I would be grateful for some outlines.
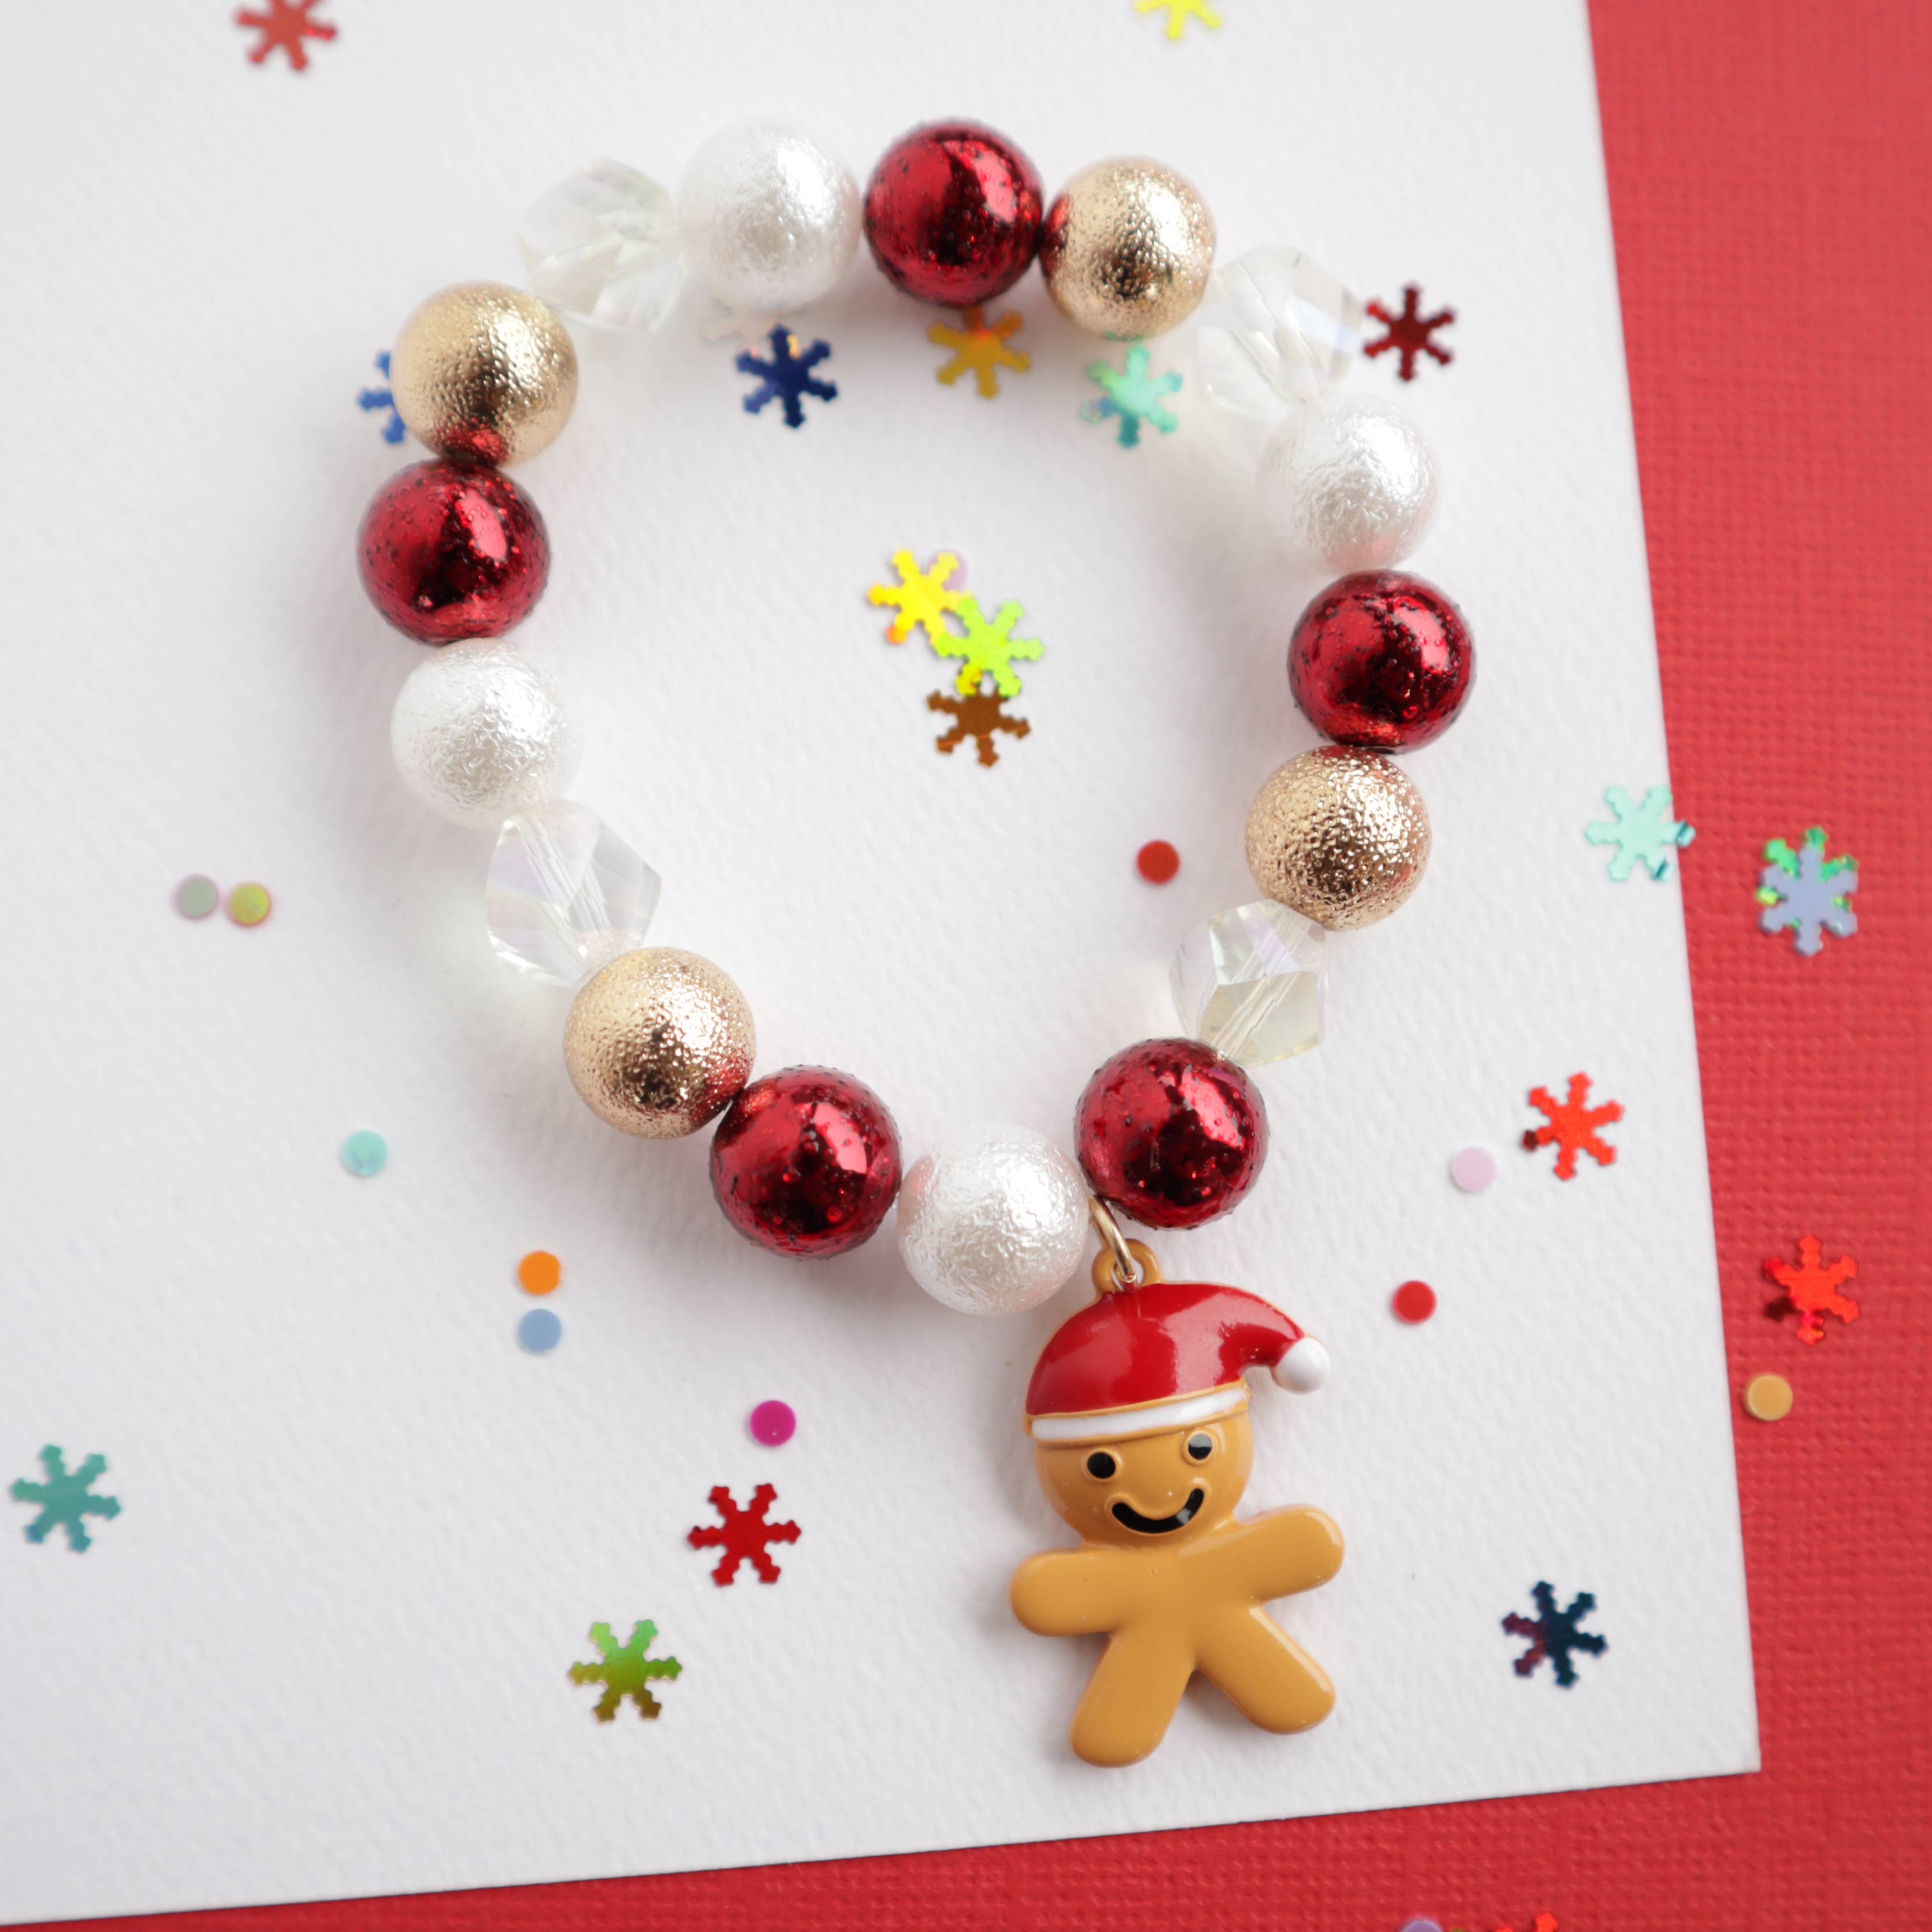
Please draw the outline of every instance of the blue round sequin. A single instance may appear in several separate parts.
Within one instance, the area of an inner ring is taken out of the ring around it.
[[[527,1352],[540,1354],[553,1351],[562,1338],[562,1324],[557,1316],[547,1307],[530,1310],[518,1322],[516,1333],[518,1342]]]

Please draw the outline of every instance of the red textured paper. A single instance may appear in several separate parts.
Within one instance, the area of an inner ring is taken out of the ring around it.
[[[1553,1912],[1564,1932],[1797,1932],[1918,1926],[1932,1907],[1924,1833],[1932,1800],[1932,1330],[1924,1209],[1932,932],[1925,902],[1932,764],[1932,10],[1913,0],[1596,0],[1595,36],[1677,807],[1698,829],[1683,874],[1732,1383],[1775,1369],[1798,1391],[1786,1421],[1736,1424],[1765,1770],[1752,1778],[973,1852],[105,1923],[243,1932],[560,1932],[619,1925],[687,1932],[946,1932],[969,1928],[1393,1932],[1414,1913],[1484,1929]],[[1860,861],[1859,934],[1808,962],[1756,931],[1750,893],[1762,842],[1817,822]],[[1814,1351],[1764,1317],[1761,1260],[1808,1231],[1858,1258],[1863,1319]],[[1633,1307],[1666,1323],[1667,1288],[1631,1282]]]

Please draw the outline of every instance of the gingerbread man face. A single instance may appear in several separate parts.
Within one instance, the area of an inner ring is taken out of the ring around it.
[[[1122,1546],[1180,1546],[1198,1541],[1229,1520],[1246,1486],[1252,1468],[1254,1444],[1245,1402],[1236,1412],[1195,1426],[1127,1438],[1064,1444],[1035,1442],[1036,1468],[1043,1490],[1054,1510],[1086,1543]]]

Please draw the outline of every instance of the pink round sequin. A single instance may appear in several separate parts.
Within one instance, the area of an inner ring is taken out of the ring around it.
[[[780,1400],[771,1400],[760,1402],[752,1411],[748,1419],[749,1431],[754,1440],[767,1447],[779,1447],[790,1440],[795,1432],[797,1420],[790,1406]]]
[[[1454,1184],[1465,1192],[1479,1193],[1490,1186],[1496,1178],[1498,1170],[1495,1155],[1485,1148],[1470,1145],[1454,1154],[1449,1167]]]

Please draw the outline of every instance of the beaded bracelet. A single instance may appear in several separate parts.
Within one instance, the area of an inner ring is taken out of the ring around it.
[[[608,161],[579,172],[533,209],[521,235],[536,292],[470,283],[432,296],[402,326],[389,367],[397,410],[435,457],[400,473],[370,502],[358,538],[362,583],[392,625],[440,650],[404,681],[392,719],[392,748],[406,782],[444,817],[498,833],[485,895],[492,945],[512,970],[575,989],[562,1044],[576,1090],[611,1126],[646,1139],[688,1136],[719,1117],[709,1161],[716,1199],[738,1232],[774,1252],[830,1257],[868,1240],[897,1198],[898,1248],[914,1280],[947,1306],[980,1314],[1030,1310],[1072,1276],[1095,1228],[1094,1300],[1059,1328],[1038,1358],[1024,1406],[1042,1486],[1084,1546],[1033,1558],[1013,1579],[1013,1608],[1030,1629],[1114,1634],[1072,1724],[1073,1748],[1092,1763],[1130,1763],[1157,1745],[1190,1674],[1202,1670],[1264,1728],[1298,1731],[1327,1714],[1333,1688],[1258,1605],[1327,1580],[1342,1560],[1340,1532],[1317,1510],[1233,1518],[1252,1459],[1244,1371],[1264,1366],[1282,1387],[1312,1390],[1326,1378],[1326,1352],[1269,1302],[1238,1288],[1164,1280],[1155,1257],[1116,1222],[1189,1229],[1226,1214],[1256,1184],[1268,1144],[1265,1106],[1246,1070],[1318,1044],[1326,1019],[1325,932],[1384,918],[1414,890],[1427,861],[1430,828],[1419,794],[1389,758],[1439,736],[1468,698],[1474,659],[1462,615],[1438,590],[1390,568],[1419,543],[1435,508],[1436,460],[1415,425],[1385,402],[1338,394],[1365,305],[1295,250],[1265,248],[1214,274],[1214,224],[1201,195],[1174,170],[1143,159],[1090,166],[1045,206],[1038,172],[1010,140],[965,122],[916,128],[879,161],[865,194],[824,146],[782,123],[751,122],[716,135],[693,158],[676,194]],[[542,596],[550,548],[536,506],[501,470],[547,447],[574,404],[576,354],[560,319],[648,329],[665,320],[689,275],[723,305],[727,327],[799,361],[784,319],[829,292],[850,266],[862,229],[882,272],[914,298],[970,310],[1013,285],[1037,255],[1049,296],[1082,328],[1130,341],[1170,331],[1210,301],[1200,354],[1209,394],[1250,414],[1288,410],[1260,460],[1259,503],[1276,544],[1293,561],[1339,574],[1296,622],[1288,652],[1293,698],[1332,743],[1288,760],[1264,784],[1246,822],[1246,859],[1265,898],[1207,921],[1180,946],[1171,982],[1186,1036],[1129,1046],[1094,1073],[1075,1107],[1076,1161],[1032,1130],[989,1124],[957,1134],[904,1174],[892,1116],[873,1090],[846,1072],[802,1066],[755,1079],[753,1016],[731,978],[694,952],[642,945],[660,890],[657,876],[585,806],[560,796],[575,771],[579,736],[553,673],[500,640]],[[1222,1552],[1191,1566],[1162,1560],[1182,1546]]]

